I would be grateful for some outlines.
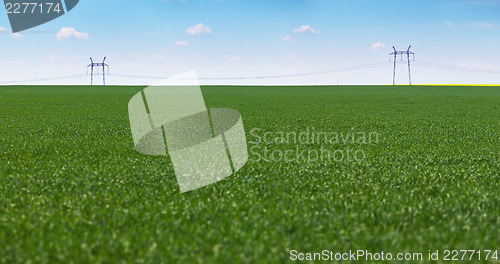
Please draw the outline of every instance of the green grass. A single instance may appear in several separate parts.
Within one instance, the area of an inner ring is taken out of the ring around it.
[[[300,87],[202,87],[207,107],[233,108],[241,112],[248,141],[253,141],[250,130],[258,127],[263,132],[301,132],[307,129],[326,132],[378,132],[380,142],[366,145],[347,144],[327,145],[322,147],[362,149],[367,156],[363,162],[249,162],[237,173],[216,184],[184,194],[180,193],[170,161],[164,157],[143,156],[135,151],[129,127],[127,101],[144,87],[92,87],[0,86],[0,263],[291,263],[289,251],[316,252],[326,249],[340,252],[360,249],[375,252],[422,252],[426,257],[428,250],[463,249],[500,249],[500,87],[366,86]],[[270,150],[294,149],[295,144],[268,144]],[[323,144],[300,145],[307,150],[319,150]],[[421,261],[416,263],[446,263]]]

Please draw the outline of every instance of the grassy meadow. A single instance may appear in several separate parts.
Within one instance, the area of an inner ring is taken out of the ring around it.
[[[356,86],[256,87],[202,86],[207,108],[235,108],[241,113],[247,137],[250,160],[239,172],[217,183],[185,194],[180,193],[169,158],[140,155],[135,151],[129,126],[127,105],[130,98],[145,87],[91,86],[0,86],[0,263],[303,263],[290,260],[290,251],[306,252],[364,250],[375,252],[423,252],[451,249],[500,250],[500,87],[444,86]],[[289,151],[290,157],[296,157],[294,152],[319,153],[323,149],[345,154],[350,150],[363,155],[363,159],[334,161],[321,159],[284,160],[280,155]],[[296,141],[276,142],[280,135],[299,134],[308,131],[325,132],[330,140],[305,143]],[[356,134],[356,140],[364,133],[378,134],[377,142],[342,142],[342,136]],[[426,260],[415,263],[447,263]],[[336,133],[341,142],[331,142]],[[273,156],[264,160],[265,151]]]

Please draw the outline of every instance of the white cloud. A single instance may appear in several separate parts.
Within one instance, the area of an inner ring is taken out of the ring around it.
[[[153,54],[153,59],[156,60],[161,60],[165,59],[165,56],[164,56],[160,54]]]
[[[25,37],[19,33],[12,33],[11,35],[12,37],[18,39],[16,38],[20,38]]]
[[[288,35],[285,36],[281,39],[286,42],[293,42],[295,40],[292,36]]]
[[[496,27],[492,24],[487,22],[470,22],[469,24],[473,26],[489,29],[493,29]]]
[[[3,27],[0,27],[0,34],[9,34],[10,32],[11,37],[16,39],[18,38],[20,38],[25,37],[19,33],[11,33],[11,31]]]
[[[198,24],[190,27],[186,30],[186,34],[188,34],[192,36],[199,35],[211,35],[212,33],[211,29],[201,23]]]
[[[63,40],[64,39],[73,37],[77,39],[83,39],[88,40],[89,38],[89,37],[88,33],[79,32],[73,28],[67,27],[63,27],[57,34],[56,36],[59,41]]]
[[[379,41],[380,42],[377,42],[373,44],[372,43],[371,49],[375,51],[378,50],[379,50],[385,47],[385,44],[384,44]]]
[[[188,41],[175,41],[174,45],[179,46],[185,46],[189,44]]]
[[[451,22],[444,22],[445,26],[448,27],[453,27],[454,24]]]
[[[302,25],[298,28],[293,29],[293,33],[309,33],[318,34],[321,32],[312,28],[311,26],[307,25]]]
[[[234,62],[239,61],[243,58],[240,56],[234,56],[228,59],[229,62]]]
[[[57,62],[61,61],[61,57],[57,55],[53,54],[47,59],[47,62]]]
[[[290,53],[289,53],[287,54],[286,54],[284,58],[286,59],[284,60],[297,60],[298,58],[294,55]]]

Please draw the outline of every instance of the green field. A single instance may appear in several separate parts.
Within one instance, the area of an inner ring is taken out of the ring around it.
[[[372,252],[423,252],[451,249],[500,250],[500,87],[373,86],[269,87],[201,87],[208,108],[233,108],[241,113],[247,136],[249,150],[256,145],[252,129],[273,139],[280,133],[298,133],[306,131],[335,132],[342,136],[347,133],[376,132],[379,136],[378,141],[365,144],[315,142],[311,144],[300,144],[296,142],[260,144],[258,148],[276,152],[296,149],[318,151],[322,148],[345,150],[350,148],[364,152],[365,159],[358,161],[255,161],[256,153],[250,153],[250,160],[240,171],[220,182],[192,192],[180,193],[169,158],[140,155],[135,151],[129,126],[127,104],[131,97],[144,87],[98,87],[0,86],[0,263],[305,263],[290,260],[290,250],[302,252],[365,250]],[[451,263],[443,261],[394,262],[395,263]]]

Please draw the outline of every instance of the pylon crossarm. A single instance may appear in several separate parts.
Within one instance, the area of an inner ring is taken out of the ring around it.
[[[91,85],[93,85],[94,66],[95,67],[99,67],[97,68],[98,70],[101,66],[102,67],[103,83],[104,86],[106,82],[105,77],[105,67],[107,67],[108,69],[108,73],[109,75],[109,65],[105,63],[106,58],[105,56],[102,62],[103,63],[94,63],[92,57],[90,57],[91,62],[92,63],[87,66],[87,71],[89,66],[91,69]],[[98,72],[97,73],[98,75]]]

